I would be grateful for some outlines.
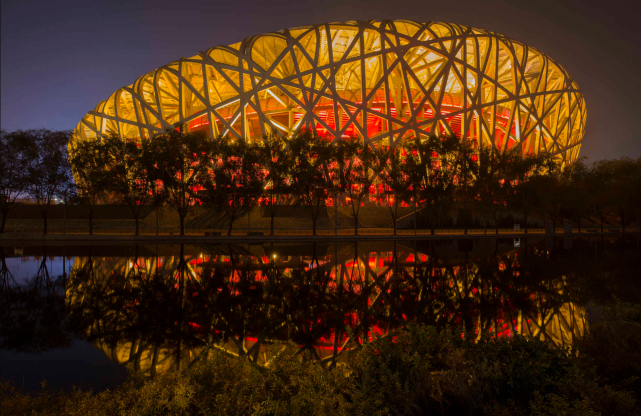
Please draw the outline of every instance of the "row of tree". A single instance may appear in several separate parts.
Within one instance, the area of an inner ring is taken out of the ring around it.
[[[0,223],[0,233],[4,232],[8,214],[20,203],[19,198],[27,196],[38,204],[44,221],[45,235],[47,228],[47,215],[50,205],[63,195],[73,193],[73,178],[70,169],[67,152],[67,146],[71,132],[67,131],[53,131],[44,129],[10,132],[0,131],[0,212],[2,216]]]
[[[616,215],[624,225],[641,210],[641,158],[601,161],[588,166],[582,160],[563,167],[549,154],[521,156],[516,149],[501,152],[489,147],[479,147],[455,137],[431,137],[427,139],[412,139],[394,148],[366,144],[357,138],[332,141],[304,132],[291,139],[275,136],[266,137],[260,144],[223,138],[211,139],[200,133],[185,133],[176,127],[150,139],[123,140],[114,135],[96,140],[72,140],[67,154],[70,133],[36,130],[2,133],[1,201],[3,230],[8,212],[15,206],[19,195],[26,194],[40,205],[46,230],[47,209],[55,197],[85,205],[89,212],[91,234],[93,208],[100,203],[122,204],[129,207],[139,230],[138,219],[144,206],[165,204],[177,212],[184,235],[185,219],[197,205],[203,205],[228,221],[230,234],[236,219],[258,204],[265,205],[271,218],[271,234],[279,205],[299,205],[310,213],[315,235],[319,216],[328,205],[338,206],[342,200],[351,207],[357,234],[361,207],[376,204],[388,207],[395,233],[400,206],[413,208],[433,233],[435,225],[456,211],[465,234],[473,219],[494,225],[497,233],[500,219],[509,213],[520,213],[527,233],[527,218],[536,213],[555,222],[562,217],[578,220],[580,230],[582,218],[600,218],[602,231],[605,217]]]

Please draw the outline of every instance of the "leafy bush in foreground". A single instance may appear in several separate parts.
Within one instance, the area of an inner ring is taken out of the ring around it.
[[[641,305],[624,302],[616,299],[615,303],[599,308],[599,316],[597,321],[591,324],[591,329],[587,336],[579,340],[577,344],[580,351],[593,359],[597,374],[611,384],[619,387],[632,389],[637,395],[641,395],[641,332]]]
[[[519,336],[475,342],[448,329],[439,332],[433,327],[412,325],[394,337],[379,338],[350,353],[346,364],[330,370],[309,361],[306,356],[281,355],[267,371],[245,359],[229,357],[213,351],[209,359],[181,372],[170,372],[150,380],[134,375],[117,390],[94,394],[77,390],[53,394],[46,391],[35,397],[20,393],[7,383],[1,384],[2,414],[157,415],[163,414],[186,415],[296,415],[300,414],[391,415],[397,414],[490,415],[565,415],[580,416],[641,414],[637,408],[640,327],[638,306],[620,302],[602,311],[603,319],[593,326],[589,335],[578,344],[578,350],[563,350],[543,341]]]

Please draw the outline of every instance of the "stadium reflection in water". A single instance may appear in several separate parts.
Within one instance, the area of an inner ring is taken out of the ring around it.
[[[182,368],[216,350],[233,355],[244,355],[259,365],[268,366],[274,355],[288,346],[328,365],[340,363],[348,350],[379,334],[384,336],[410,322],[457,327],[478,339],[516,334],[532,335],[566,347],[585,331],[586,324],[585,309],[578,303],[578,286],[570,274],[550,262],[550,254],[543,241],[515,249],[509,240],[448,240],[440,242],[383,242],[232,245],[139,246],[129,257],[82,256],[74,260],[66,290],[66,301],[73,326],[118,364],[129,363],[139,370],[151,374],[171,368]]]

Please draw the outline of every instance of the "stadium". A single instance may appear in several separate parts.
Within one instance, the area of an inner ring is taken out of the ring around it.
[[[335,140],[347,137],[358,137],[374,146],[394,146],[407,138],[434,135],[456,135],[476,147],[493,146],[499,151],[517,147],[522,154],[549,153],[564,165],[577,160],[585,128],[586,106],[581,91],[568,73],[555,61],[536,49],[494,32],[450,23],[386,20],[382,21],[354,21],[306,26],[253,36],[228,46],[216,46],[189,58],[182,58],[143,75],[132,84],[119,89],[86,114],[75,128],[76,137],[81,140],[114,133],[123,138],[151,137],[176,124],[181,124],[191,131],[204,130],[212,137],[227,136],[254,142],[272,133],[291,137],[304,129]]]

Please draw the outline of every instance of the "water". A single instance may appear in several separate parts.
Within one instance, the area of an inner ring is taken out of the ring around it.
[[[560,346],[569,346],[587,330],[595,305],[612,299],[613,295],[632,302],[641,300],[641,266],[637,240],[624,241],[614,238],[551,239],[532,237],[525,239],[449,239],[425,241],[379,241],[216,245],[210,244],[75,246],[4,246],[2,253],[2,297],[0,335],[1,377],[36,392],[43,381],[55,389],[79,386],[97,391],[118,386],[132,369],[151,376],[171,368],[180,368],[206,356],[208,349],[215,348],[232,355],[245,355],[259,365],[268,366],[272,357],[288,345],[328,365],[340,365],[347,351],[376,336],[384,336],[411,322],[454,327],[478,339],[519,334],[535,336]]]

